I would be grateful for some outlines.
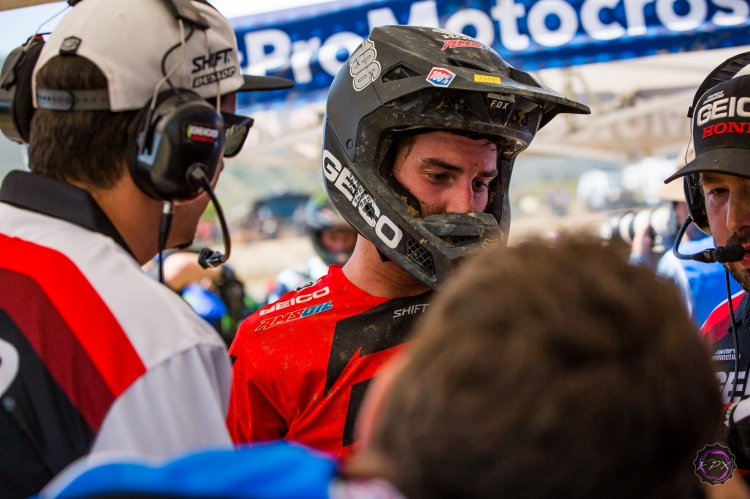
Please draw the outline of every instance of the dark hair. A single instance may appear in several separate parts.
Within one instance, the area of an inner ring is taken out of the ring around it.
[[[132,144],[127,130],[137,111],[116,112],[106,111],[80,111],[66,112],[37,109],[32,120],[30,139],[29,162],[32,171],[60,180],[79,182],[91,187],[105,189],[113,186],[124,174],[127,148]],[[36,78],[38,88],[80,90],[107,89],[107,80],[103,73],[92,63],[85,58],[74,56],[58,56],[49,60],[38,72]]]
[[[372,451],[389,465],[386,475],[409,499],[472,498],[673,498],[698,483],[691,467],[698,450],[719,437],[720,401],[708,353],[678,297],[675,287],[657,280],[649,270],[627,264],[617,253],[594,242],[566,239],[554,247],[531,241],[509,250],[486,252],[467,263],[434,303],[421,326],[408,363],[388,395],[373,434]]]

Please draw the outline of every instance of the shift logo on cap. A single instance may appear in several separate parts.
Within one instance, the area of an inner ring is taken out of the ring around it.
[[[696,459],[694,461],[694,471],[701,481],[713,485],[722,484],[731,478],[735,467],[735,457],[727,447],[717,443],[707,445],[697,453]]]
[[[186,128],[186,138],[191,142],[200,142],[213,144],[219,136],[219,132],[218,130],[200,125],[188,124]]]
[[[446,69],[438,67],[433,67],[425,80],[432,85],[438,87],[448,87],[456,76],[456,74]]]

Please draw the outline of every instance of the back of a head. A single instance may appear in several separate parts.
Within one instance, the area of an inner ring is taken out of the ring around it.
[[[659,281],[647,270],[626,264],[615,252],[594,242],[567,240],[550,247],[535,241],[507,250],[484,254],[466,264],[433,306],[421,326],[408,363],[389,394],[373,434],[372,448],[389,466],[388,478],[410,499],[460,497],[483,498],[646,498],[675,497],[696,482],[691,464],[701,446],[716,442],[720,405],[708,354],[672,286]]]

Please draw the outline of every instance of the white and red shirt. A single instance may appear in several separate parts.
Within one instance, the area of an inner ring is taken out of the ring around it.
[[[224,424],[232,372],[222,339],[179,296],[144,274],[110,221],[85,190],[30,172],[10,172],[0,188],[0,424],[0,489],[5,497],[24,497],[35,493],[67,464],[88,453],[114,450],[164,456],[200,447],[225,447],[232,444]]]

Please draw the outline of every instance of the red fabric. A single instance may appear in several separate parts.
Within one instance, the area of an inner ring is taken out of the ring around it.
[[[6,310],[27,338],[52,375],[94,431],[98,431],[109,404],[145,372],[145,366],[117,321],[107,306],[75,264],[60,252],[30,242],[0,234],[0,307]]]
[[[708,317],[701,328],[701,334],[703,338],[707,340],[710,345],[718,341],[726,335],[730,326],[730,319],[728,301],[725,300],[715,308]],[[736,311],[745,295],[745,291],[741,291],[732,296],[732,301],[733,309]]]
[[[372,309],[390,300],[369,295],[356,287],[344,275],[340,266],[332,266],[328,274],[311,286],[286,294],[276,303],[257,312],[243,323],[229,352],[235,358],[228,422],[230,433],[237,443],[278,438],[283,433],[284,438],[298,441],[343,458],[350,457],[354,443],[345,446],[342,438],[353,386],[373,377],[377,371],[404,343],[362,356],[362,350],[356,350],[351,357],[342,351],[343,358],[337,360],[336,365],[343,366],[343,371],[329,371],[334,335],[337,323]],[[367,324],[362,324],[362,335],[367,334]],[[326,391],[327,374],[330,385]]]

